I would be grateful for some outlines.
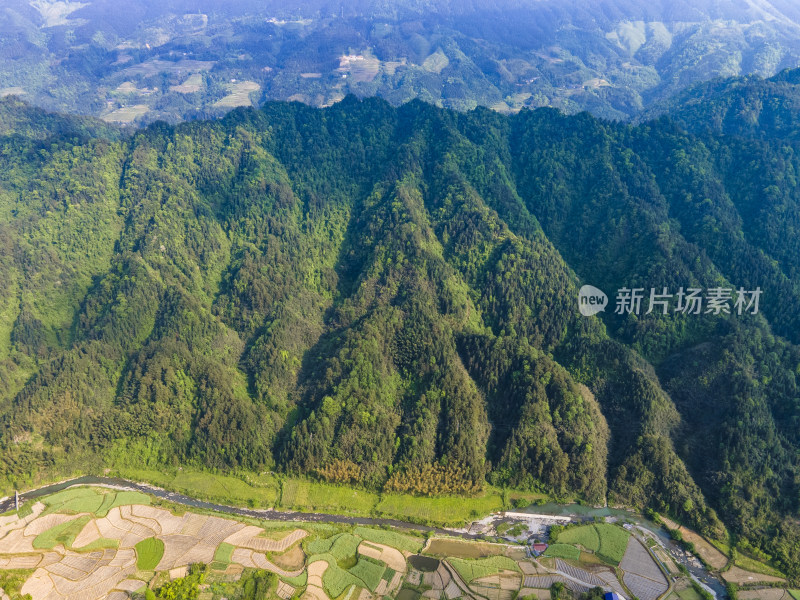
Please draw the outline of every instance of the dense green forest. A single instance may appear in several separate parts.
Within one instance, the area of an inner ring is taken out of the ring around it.
[[[800,201],[796,179],[800,166],[797,137],[767,130],[758,136],[712,130],[689,113],[633,126],[545,109],[504,116],[484,108],[463,114],[415,101],[396,108],[382,100],[348,98],[324,111],[293,102],[236,110],[220,120],[171,126],[159,122],[126,138],[95,122],[47,115],[15,100],[0,101],[0,458],[3,477],[12,484],[38,474],[128,466],[190,466],[227,470],[278,470],[381,489],[430,494],[475,492],[487,483],[662,511],[717,537],[727,528],[739,545],[768,555],[789,574],[800,575],[800,390]],[[654,312],[614,313],[615,291],[624,288],[741,288],[763,290],[759,314]],[[597,317],[580,316],[577,290],[587,282],[608,292],[611,306]],[[709,106],[729,103],[724,89],[706,96]]]

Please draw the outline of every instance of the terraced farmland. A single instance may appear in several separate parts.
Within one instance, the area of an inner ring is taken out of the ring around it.
[[[439,536],[424,550],[424,538],[413,532],[338,524],[277,522],[219,516],[150,505],[153,499],[145,494],[78,486],[43,498],[23,511],[0,516],[0,579],[19,596],[30,593],[32,600],[123,600],[141,595],[147,586],[157,590],[171,580],[194,577],[193,565],[206,565],[207,584],[202,600],[219,600],[233,595],[229,586],[270,571],[272,591],[283,600],[302,595],[309,600],[377,600],[384,597],[418,598],[424,590],[429,598],[453,599],[478,595],[489,600],[510,600],[519,595],[547,596],[551,584],[560,582],[577,594],[595,587],[619,592],[623,589],[612,568],[593,557],[586,562],[575,544],[554,544],[549,547],[550,556],[539,561],[526,557],[520,546],[475,541]],[[635,538],[629,538],[620,564],[627,587],[642,600],[656,600],[666,589],[666,582],[644,547]],[[567,530],[566,540],[613,554],[628,532],[616,526],[598,524]],[[446,554],[429,555],[434,548]]]

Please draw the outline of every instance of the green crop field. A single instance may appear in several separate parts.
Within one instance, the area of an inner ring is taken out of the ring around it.
[[[611,563],[618,564],[624,556],[630,534],[624,529],[616,525],[604,523],[596,523],[567,529],[558,535],[557,543],[550,546],[546,552],[546,556],[557,556],[563,558],[571,558],[578,559],[573,550],[568,550],[560,546],[567,545],[572,546],[579,545],[589,551],[595,552],[598,556]],[[564,557],[555,553],[565,553]]]
[[[369,514],[378,502],[378,495],[373,492],[341,486],[319,483],[297,479],[284,481],[281,499],[281,507],[309,511],[314,510],[341,513],[354,513]]]
[[[213,500],[219,500],[229,503],[271,507],[275,505],[277,500],[277,487],[254,487],[236,477],[209,474],[204,472],[190,471],[182,471],[170,482],[169,487],[191,495],[198,495]]]
[[[673,598],[676,596],[681,600],[703,600],[702,596],[700,595],[694,587],[690,586],[670,596]]]
[[[53,506],[53,510],[49,512],[71,513],[96,513],[107,496],[90,490],[91,493],[74,497],[57,506]],[[113,497],[113,493],[107,495]]]
[[[335,557],[337,561],[343,561],[355,557],[360,540],[357,536],[345,533],[338,536],[332,545],[329,552]]]
[[[107,548],[114,549],[119,548],[119,540],[106,538],[100,538],[86,545],[74,550],[84,553]]]
[[[580,557],[580,551],[577,547],[567,544],[558,543],[549,545],[543,556],[549,557],[568,559],[577,561]]]
[[[230,544],[223,542],[218,547],[215,553],[214,557],[214,561],[227,564],[231,562],[231,558],[234,550],[234,546]]]
[[[96,516],[102,517],[107,516],[108,512],[113,507],[116,500],[116,494],[111,494],[111,493],[103,496],[101,505],[97,509],[95,512]],[[148,502],[149,504],[149,497]]]
[[[387,545],[400,550],[414,553],[418,553],[424,547],[425,541],[423,538],[398,533],[394,531],[379,529],[374,529],[363,527],[355,527],[354,533],[365,540],[376,543]]]
[[[735,565],[749,571],[776,577],[785,577],[784,574],[764,563],[743,555],[739,554],[735,561]]]
[[[330,554],[338,562],[356,555],[357,548],[360,542],[360,538],[350,533],[343,533],[327,538],[314,540],[308,544],[307,548],[309,555],[326,554]]]
[[[154,570],[163,556],[164,552],[164,543],[156,538],[152,537],[141,541],[135,545],[137,557],[137,568],[144,571]]]
[[[492,491],[481,496],[473,497],[423,497],[406,494],[384,494],[381,501],[377,506],[377,512],[384,516],[425,523],[434,523],[458,525],[503,508],[502,496]]]
[[[630,534],[629,532],[619,526],[603,523],[598,523],[594,525],[599,535],[600,541],[600,547],[598,551],[599,556],[615,564],[619,564],[624,556]]]
[[[121,491],[114,494],[107,494],[103,504],[97,511],[98,516],[103,517],[112,509],[119,506],[131,505],[135,504],[142,505],[150,505],[150,497],[143,493],[135,491]]]
[[[33,542],[33,547],[37,549],[51,549],[58,545],[62,545],[67,548],[71,547],[74,540],[81,531],[92,518],[86,515],[55,526],[43,532],[36,537]]]
[[[251,93],[260,91],[260,86],[256,82],[250,81],[231,83],[226,85],[229,94],[216,102],[213,106],[223,108],[232,108],[242,106],[252,106],[252,101],[250,97]]]
[[[53,494],[42,499],[43,504],[47,507],[43,514],[59,512],[95,512],[103,501],[104,495],[98,490],[94,488],[84,487],[72,487]]]
[[[279,487],[277,479],[270,475],[251,475],[252,485],[236,477],[185,469],[174,475],[154,471],[135,469],[121,469],[116,473],[121,477],[137,481],[145,481],[173,491],[177,491],[196,498],[228,504],[264,507],[275,507],[278,501]]]
[[[593,524],[570,528],[560,533],[557,540],[559,543],[568,544],[575,544],[583,546],[584,548],[593,552],[597,552],[600,548],[600,537],[597,530]]]
[[[516,562],[507,557],[501,556],[495,556],[481,559],[467,559],[451,558],[447,560],[458,572],[464,580],[469,583],[475,579],[496,574],[503,570],[508,570],[520,572],[520,569]]]
[[[728,544],[721,541],[709,538],[708,541],[719,550],[724,554],[729,557],[731,556],[731,548]]]
[[[125,106],[117,109],[101,117],[103,119],[109,122],[124,123],[126,124],[131,123],[138,118],[144,116],[149,111],[149,107],[144,104],[136,104],[138,105]]]
[[[101,517],[106,516],[109,510],[117,506],[136,504],[150,504],[150,497],[145,494],[134,491],[107,491],[96,488],[82,487],[76,487],[64,490],[43,498],[42,502],[47,506],[43,514],[56,513],[91,513]]]
[[[291,577],[281,577],[281,580],[295,587],[301,588],[306,586],[307,582],[308,574],[307,570],[303,570],[299,575]]]
[[[361,587],[365,586],[364,582],[346,570],[339,567],[335,558],[330,554],[324,554],[309,558],[309,564],[322,559],[328,563],[328,567],[325,571],[322,577],[323,587],[330,598],[336,598],[342,594],[350,585],[355,585]]]
[[[364,583],[359,579],[347,571],[338,567],[336,564],[328,568],[323,575],[322,579],[324,588],[329,597],[336,598],[342,594],[346,589],[352,585],[363,587]]]
[[[350,573],[362,580],[366,585],[370,591],[375,592],[386,570],[386,565],[376,560],[364,556],[360,556],[356,565],[350,569]]]

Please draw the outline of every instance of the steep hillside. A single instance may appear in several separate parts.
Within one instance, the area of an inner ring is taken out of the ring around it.
[[[285,102],[234,111],[220,121],[153,126],[125,140],[60,136],[61,120],[44,116],[0,138],[0,446],[3,474],[10,482],[77,469],[96,471],[106,466],[183,464],[215,469],[282,470],[377,488],[427,493],[471,493],[487,482],[663,511],[719,536],[722,521],[741,539],[773,555],[780,566],[797,575],[800,535],[795,519],[800,499],[798,464],[799,282],[793,214],[798,214],[793,141],[744,154],[739,141],[709,134],[697,139],[664,120],[632,127],[546,109],[507,117],[485,109],[459,114],[416,101],[395,109],[384,101],[349,98],[325,110]],[[679,288],[734,288],[728,312],[676,312]],[[593,284],[610,295],[607,311],[591,318],[578,312],[578,289]],[[641,311],[615,315],[616,291],[626,287],[646,289]],[[735,310],[735,289],[762,290],[759,314]],[[775,196],[754,177],[772,169],[784,174]],[[672,292],[666,315],[658,305],[648,314],[650,290]],[[6,101],[1,107],[25,124],[24,106]]]

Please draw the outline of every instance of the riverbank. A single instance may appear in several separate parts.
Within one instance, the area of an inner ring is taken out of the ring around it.
[[[20,494],[23,502],[75,485],[95,485],[140,491],[167,502],[192,508],[278,522],[335,523],[346,525],[386,526],[459,537],[472,540],[505,541],[523,544],[530,538],[544,539],[549,526],[574,521],[601,519],[631,523],[649,530],[676,561],[684,565],[702,586],[720,596],[724,595],[723,583],[710,571],[720,572],[719,567],[709,570],[672,539],[666,531],[634,511],[605,507],[591,507],[579,504],[541,503],[541,495],[530,495],[490,489],[478,497],[455,497],[429,498],[398,494],[380,494],[361,489],[296,479],[279,478],[270,474],[261,475],[259,480],[248,482],[238,477],[178,469],[175,474],[135,471],[164,481],[169,487],[122,477],[78,477],[39,487]],[[508,536],[516,528],[508,521],[522,520],[528,523],[517,535]],[[0,502],[0,511],[6,511],[13,507],[13,495]],[[753,574],[739,568],[744,582]],[[518,507],[529,499],[538,500],[525,508]],[[495,526],[502,522],[507,523],[502,531]],[[271,498],[275,505],[266,505]]]
[[[386,526],[460,537],[473,540],[490,540],[494,538],[481,534],[472,533],[462,528],[453,528],[432,526],[386,517],[372,517],[354,516],[316,512],[288,511],[273,509],[246,508],[210,502],[165,489],[151,484],[137,482],[115,477],[84,476],[63,481],[20,493],[19,500],[22,504],[44,497],[74,486],[95,486],[123,490],[138,491],[172,503],[192,508],[271,521],[287,522],[326,523],[373,526]],[[15,500],[13,496],[0,499],[0,514],[14,509]]]
[[[223,475],[183,468],[168,472],[138,469],[104,470],[106,476],[151,485],[211,503],[253,509],[270,509],[287,512],[318,513],[358,517],[390,518],[433,527],[461,528],[486,515],[548,500],[544,494],[518,491],[505,491],[489,486],[480,494],[472,496],[455,496],[427,497],[408,494],[379,492],[353,486],[337,485],[298,478],[280,476],[270,473],[242,473],[235,475]],[[71,477],[54,478],[30,487],[36,489],[84,475],[76,474]]]
[[[584,507],[571,511],[580,505],[531,505],[527,510],[497,511],[492,515],[470,522],[466,528],[434,526],[382,516],[371,517],[315,512],[240,507],[208,501],[147,483],[133,481],[117,477],[85,476],[66,480],[20,493],[20,503],[27,503],[74,486],[99,486],[121,490],[130,490],[148,494],[165,502],[194,509],[267,521],[303,523],[330,523],[346,525],[388,527],[473,540],[498,541],[497,524],[509,520],[552,519],[553,523],[590,520],[593,515]],[[691,567],[692,575],[717,597],[724,596],[722,584],[703,567],[691,564],[686,554],[686,561],[682,561],[687,568]],[[624,516],[636,521],[639,526],[646,524],[648,529],[660,537],[659,543],[672,551],[678,547],[661,529],[640,516],[626,511],[615,511],[617,519]],[[0,513],[14,509],[14,496],[0,500]],[[609,509],[593,509],[601,512]]]
[[[640,543],[629,536],[627,550],[639,553],[635,562],[625,556],[620,563],[580,557],[568,564],[550,555],[535,560],[522,545],[475,542],[476,536],[446,529],[441,535],[423,535],[411,530],[437,531],[433,528],[395,521],[317,514],[308,514],[215,505],[152,486],[114,478],[83,477],[23,493],[24,511],[4,515],[0,521],[0,570],[28,569],[9,592],[13,598],[30,593],[33,600],[66,600],[79,596],[87,600],[141,598],[147,588],[159,591],[168,586],[204,583],[200,600],[220,600],[238,595],[254,576],[265,581],[264,571],[272,572],[272,590],[283,599],[306,595],[317,600],[333,600],[341,597],[375,600],[388,596],[411,600],[463,597],[474,600],[511,600],[518,596],[548,594],[554,582],[561,583],[577,595],[597,586],[647,600],[661,600],[669,588]],[[620,539],[628,536],[623,527],[608,525]],[[503,521],[512,517],[497,515]]]

